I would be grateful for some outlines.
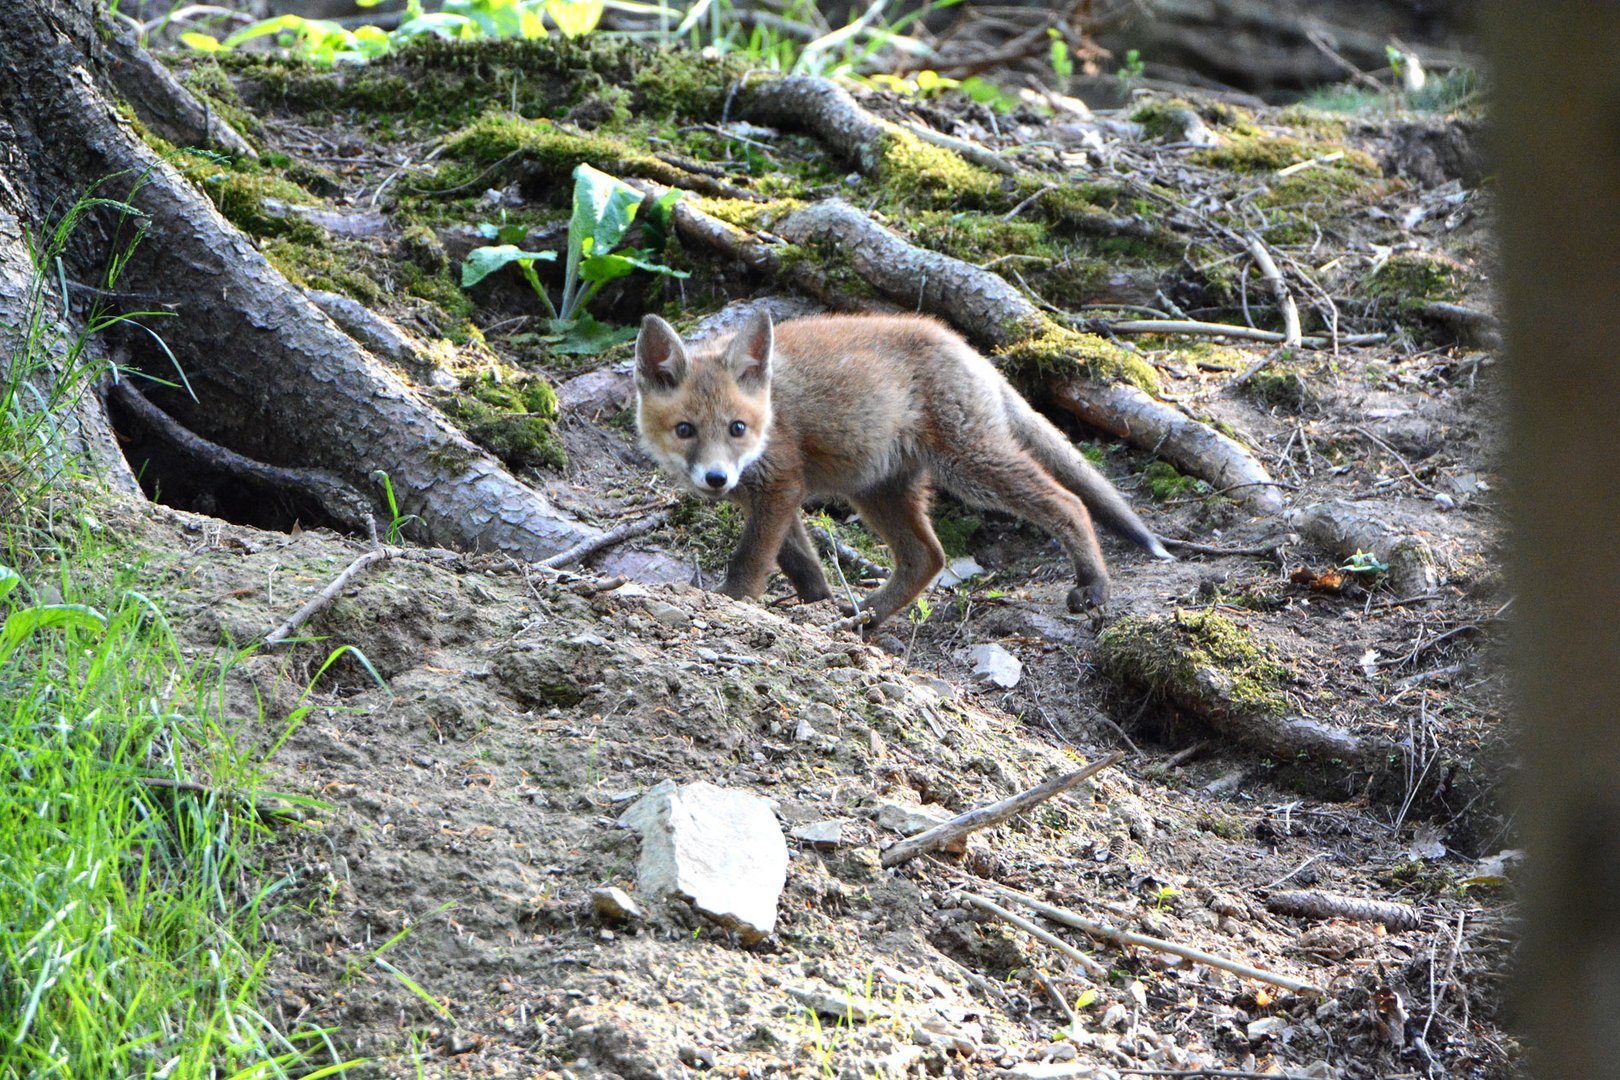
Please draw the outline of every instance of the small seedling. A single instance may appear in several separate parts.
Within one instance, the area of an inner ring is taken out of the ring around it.
[[[562,296],[555,305],[535,270],[535,262],[556,260],[555,251],[530,252],[516,246],[512,225],[485,234],[504,242],[472,250],[463,265],[461,283],[466,289],[506,266],[515,265],[549,312],[553,352],[591,355],[633,338],[636,328],[610,327],[593,318],[584,308],[606,284],[640,270],[676,278],[687,278],[688,273],[651,261],[662,250],[677,191],[649,203],[643,226],[646,247],[616,251],[644,206],[642,193],[584,163],[574,170],[575,185]]]

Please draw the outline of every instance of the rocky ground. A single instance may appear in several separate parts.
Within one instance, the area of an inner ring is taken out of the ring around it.
[[[998,115],[970,103],[889,95],[866,105],[999,148],[1029,142],[1043,184],[1108,184],[1118,213],[1163,214],[1185,244],[1053,251],[1042,236],[983,231],[1011,208],[982,200],[971,223],[942,216],[950,194],[887,219],[962,258],[1025,272],[1034,295],[1092,319],[1154,312],[1276,327],[1278,314],[1257,272],[1212,245],[1243,221],[1283,255],[1311,332],[1383,332],[1368,346],[1294,350],[1240,381],[1270,345],[1118,334],[1157,374],[1160,398],[1249,448],[1274,476],[1285,505],[1269,513],[1091,430],[1074,429],[1162,536],[1197,543],[1164,565],[1106,539],[1116,593],[1097,616],[1065,614],[1066,570],[1052,541],[1013,519],[942,506],[941,531],[970,575],[872,643],[819,629],[837,616],[831,605],[798,606],[780,580],[763,604],[732,602],[687,583],[714,580],[735,522],[682,506],[664,527],[563,574],[489,555],[390,559],[367,569],[307,626],[321,641],[251,653],[228,687],[244,715],[257,715],[278,786],[324,804],[278,836],[272,983],[280,1023],[329,1028],[337,1055],[364,1054],[380,1076],[876,1075],[1171,1076],[1212,1069],[1302,1077],[1512,1076],[1520,1051],[1502,1027],[1502,980],[1511,940],[1501,684],[1491,651],[1511,601],[1499,581],[1496,373],[1489,318],[1458,324],[1446,304],[1489,312],[1488,202],[1477,190],[1471,120],[1387,109],[1349,121],[1299,110],[1236,117],[1226,105],[1144,100],[1134,112],[1085,122],[1059,107]],[[557,386],[567,467],[530,473],[565,508],[610,525],[664,506],[670,495],[627,431],[623,349],[583,365],[524,338],[522,293],[497,290],[471,309],[424,288],[362,297],[415,333],[460,317],[481,333],[442,341],[440,384],[491,362],[540,374]],[[177,508],[119,510],[109,522],[139,545],[197,648],[256,641],[367,547],[317,528],[265,533]],[[637,884],[642,839],[620,819],[661,781],[713,785],[769,800],[787,836],[785,885],[768,935],[722,924]],[[351,222],[391,173],[397,144],[351,110],[318,108],[263,73],[206,69],[193,81],[240,90],[259,137]],[[884,868],[896,807],[968,812],[1116,751],[1119,763],[966,845]],[[1268,982],[1145,944],[1124,945],[1045,921],[1067,952],[1015,928],[979,900],[1037,918],[1009,889],[1084,917],[1270,973]],[[792,290],[692,251],[693,281],[661,295],[695,317]],[[313,266],[267,224],[263,242],[327,287],[360,270]],[[365,243],[422,266],[422,241],[387,232]],[[974,673],[992,644],[1020,662],[999,684]],[[731,180],[769,189],[737,145]],[[771,156],[810,160],[810,142],[784,134]],[[830,506],[826,524],[860,547],[860,528]],[[592,894],[618,887],[637,915]],[[534,193],[494,181],[496,201]],[[1205,145],[1182,112],[1216,133]],[[648,302],[626,293],[614,314]]]

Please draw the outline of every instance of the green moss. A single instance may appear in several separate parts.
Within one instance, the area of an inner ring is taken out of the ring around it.
[[[347,295],[369,306],[379,306],[386,301],[386,292],[376,283],[383,270],[372,248],[356,241],[329,239],[323,244],[282,237],[263,245],[262,253],[283,276],[298,285]]]
[[[428,37],[401,51],[362,66],[333,70],[294,60],[244,53],[223,54],[218,61],[227,72],[252,85],[244,91],[252,104],[262,100],[283,108],[308,111],[351,111],[382,132],[398,137],[453,130],[495,105],[529,116],[561,117],[593,99],[612,98],[642,121],[719,119],[729,87],[744,74],[745,62],[740,56],[715,57],[684,49],[655,50],[608,34],[570,40],[555,36],[535,41],[495,40],[448,42]],[[614,106],[610,119],[616,123],[622,111]],[[630,89],[627,102],[620,88]]]
[[[445,411],[472,440],[511,466],[543,466],[558,469],[565,468],[567,457],[556,429],[557,403],[554,391],[544,379],[537,376],[522,375],[499,382],[491,372],[485,372],[463,381],[460,394],[449,399]]]
[[[698,499],[682,499],[671,511],[668,527],[675,533],[677,542],[685,545],[701,567],[707,570],[719,570],[726,566],[741,537],[746,516],[741,508],[730,502],[715,502]]]
[[[1302,162],[1341,152],[1345,157],[1327,165],[1315,166],[1303,172],[1349,169],[1369,177],[1382,175],[1375,161],[1364,152],[1288,135],[1262,135],[1232,138],[1226,145],[1196,151],[1190,157],[1195,163],[1209,167],[1241,172],[1275,171]]]
[[[1198,611],[1181,609],[1170,615],[1126,616],[1099,634],[1097,645],[1099,667],[1113,678],[1147,688],[1151,693],[1206,714],[1254,711],[1278,716],[1287,708],[1282,688],[1286,670],[1239,625],[1212,609]]]
[[[1240,388],[1241,393],[1262,405],[1296,411],[1302,409],[1314,400],[1314,393],[1298,367],[1285,364],[1273,364],[1252,375]]]
[[[1183,475],[1167,462],[1161,460],[1152,462],[1144,469],[1143,476],[1151,498],[1157,503],[1202,493],[1208,490],[1208,484],[1196,478]]]
[[[893,129],[881,137],[873,149],[877,179],[892,194],[948,200],[948,205],[960,207],[998,204],[1005,199],[991,197],[1001,195],[1001,177],[997,174],[970,163],[952,151],[930,144],[903,130]]]
[[[265,200],[272,199],[289,205],[315,205],[321,201],[295,183],[261,171],[235,171],[221,170],[201,177],[201,186],[220,212],[240,230],[254,237],[288,237],[311,243],[319,242],[324,235],[324,231],[294,214],[279,214],[266,209]]]
[[[935,503],[932,513],[932,521],[935,532],[948,557],[954,559],[969,554],[969,542],[982,526],[982,520],[968,509],[954,502],[942,500]]]
[[[401,251],[410,262],[423,271],[432,274],[441,274],[449,268],[448,256],[436,233],[424,224],[417,223],[407,226],[402,232],[399,243]]]
[[[571,189],[567,182],[577,164],[588,163],[610,174],[643,177],[677,187],[691,187],[697,179],[684,170],[663,161],[641,148],[645,141],[605,134],[568,132],[547,120],[526,120],[495,112],[482,116],[452,137],[445,146],[445,162],[431,185],[443,191],[477,185],[484,188],[500,182],[502,174],[493,170],[522,174],[554,191],[557,204],[566,203]]]
[[[263,124],[254,113],[244,107],[235,87],[223,67],[212,58],[202,58],[193,63],[181,78],[182,83],[212,112],[237,132],[255,144],[255,149],[262,151]]]
[[[1364,294],[1372,299],[1396,304],[1404,308],[1430,301],[1454,302],[1461,298],[1468,272],[1462,265],[1442,255],[1420,251],[1402,251],[1391,256],[1366,276],[1363,283]]]
[[[1158,377],[1151,365],[1134,354],[1095,335],[1070,330],[1043,319],[1032,328],[1034,332],[996,351],[996,356],[1010,377],[1032,382],[1041,381],[1053,376],[1080,373],[1097,380],[1130,383],[1152,394],[1158,391]]]

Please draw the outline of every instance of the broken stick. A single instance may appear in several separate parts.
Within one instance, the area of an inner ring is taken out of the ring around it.
[[[999,824],[1071,788],[1105,768],[1118,762],[1125,755],[1116,753],[1076,771],[1050,779],[1037,786],[989,806],[969,811],[941,824],[895,844],[882,853],[881,863],[885,868],[897,865],[925,852],[950,845],[973,832]]]
[[[1084,917],[1075,912],[1046,903],[1028,895],[993,882],[984,884],[1000,895],[1025,905],[1049,920],[1078,929],[1092,937],[1120,945],[1128,945],[1160,951],[1296,993],[1324,994],[1321,988],[1304,981],[1169,941],[1115,928]]]
[[[572,563],[582,561],[607,548],[650,531],[662,525],[668,520],[670,511],[666,508],[645,518],[622,525],[604,534],[584,540],[563,551],[540,562],[541,567],[549,569],[559,569]]]

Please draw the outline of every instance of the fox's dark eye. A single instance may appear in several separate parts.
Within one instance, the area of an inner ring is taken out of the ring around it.
[[[681,421],[675,425],[675,433],[679,439],[690,439],[694,437],[696,433],[696,429],[692,423],[685,421]]]
[[[730,426],[730,434],[734,437],[741,437],[746,433],[747,429],[746,423],[740,420],[734,420]]]

